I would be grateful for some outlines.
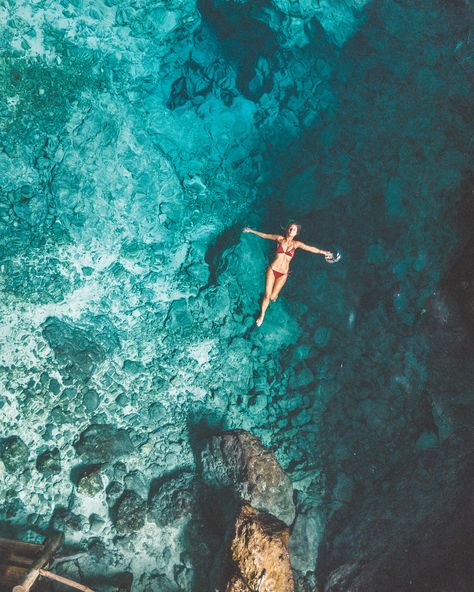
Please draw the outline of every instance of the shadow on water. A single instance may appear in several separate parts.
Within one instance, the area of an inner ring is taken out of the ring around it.
[[[321,589],[333,592],[341,589],[388,590],[395,592],[410,590],[436,592],[451,590],[466,592],[472,589],[474,544],[469,526],[474,520],[474,488],[472,482],[474,471],[474,396],[472,392],[474,381],[474,342],[471,324],[473,313],[467,304],[474,301],[472,294],[461,298],[459,287],[464,281],[473,286],[472,255],[473,235],[454,259],[454,263],[425,305],[425,313],[418,323],[418,335],[426,337],[426,382],[422,391],[410,391],[403,404],[406,427],[396,440],[390,440],[391,425],[386,425],[374,444],[374,450],[381,451],[385,446],[386,464],[371,475],[365,472],[366,466],[354,464],[351,468],[343,459],[325,469],[335,477],[344,471],[352,476],[358,484],[350,501],[330,515],[319,554],[317,570]],[[331,432],[337,424],[340,411],[336,403],[327,412],[320,434],[321,441],[331,443]],[[360,453],[360,429],[346,423],[347,432],[352,435],[345,445]],[[357,407],[357,400],[343,404],[349,418]],[[365,430],[365,438],[374,438],[375,430]],[[473,208],[473,201],[469,204],[462,204],[462,211]],[[328,503],[334,501],[334,488],[328,494]],[[370,465],[370,457],[365,451],[366,465]],[[357,392],[357,384],[353,384],[353,392]]]
[[[258,7],[259,2],[245,3],[222,3],[217,8],[216,3],[209,0],[198,0],[198,8],[201,14],[221,43],[223,53],[227,61],[237,68],[237,77],[236,86],[243,94],[254,100],[258,99],[262,94],[271,90],[273,82],[271,77],[266,78],[262,84],[255,89],[249,84],[255,75],[257,62],[260,56],[271,58],[277,51],[279,47],[275,34],[268,26],[261,21],[256,19],[254,14]]]
[[[202,468],[201,454],[204,448],[211,438],[225,429],[224,419],[213,416],[212,412],[208,412],[198,417],[193,417],[188,420],[189,432],[189,438],[195,459],[196,473],[196,501],[193,511],[193,516],[185,530],[184,537],[184,545],[189,555],[193,568],[192,592],[207,592],[211,590],[220,589],[228,579],[228,568],[225,552],[228,547],[227,541],[237,513],[237,504],[230,489],[211,487],[205,484],[202,477]]]
[[[225,271],[222,257],[223,253],[231,247],[239,243],[242,230],[242,226],[238,225],[234,225],[226,229],[215,238],[208,248],[205,255],[205,259],[210,271],[208,286],[215,284],[217,280],[218,275]]]

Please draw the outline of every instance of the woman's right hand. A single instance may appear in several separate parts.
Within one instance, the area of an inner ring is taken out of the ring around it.
[[[242,231],[244,233],[252,232],[251,231],[251,229],[247,227],[244,227]]]

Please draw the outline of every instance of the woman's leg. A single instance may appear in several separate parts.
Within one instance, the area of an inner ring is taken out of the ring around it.
[[[277,299],[280,292],[286,282],[288,275],[286,274],[284,275],[279,277],[275,280],[272,291],[270,297],[270,299],[273,303]]]
[[[275,282],[275,278],[272,270],[269,266],[266,273],[266,279],[265,294],[262,301],[260,315],[256,321],[257,326],[261,326],[267,309],[270,301],[270,297],[272,293],[273,287]]]

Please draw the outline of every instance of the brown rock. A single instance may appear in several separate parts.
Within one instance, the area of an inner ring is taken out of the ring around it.
[[[289,530],[284,523],[270,515],[256,510],[248,505],[244,505],[236,521],[234,535],[231,545],[231,553],[234,566],[234,571],[226,588],[226,592],[247,592],[251,590],[257,592],[294,592],[294,583],[288,550]]]

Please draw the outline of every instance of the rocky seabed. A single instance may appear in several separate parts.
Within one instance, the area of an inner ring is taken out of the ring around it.
[[[324,0],[317,2],[202,0],[13,1],[0,3],[0,287],[0,535],[38,541],[54,529],[65,531],[66,543],[54,570],[101,591],[170,592],[258,589],[262,592],[406,592],[467,592],[472,578],[472,544],[467,526],[472,518],[473,322],[472,228],[473,12],[472,1]],[[343,253],[337,266],[309,253],[297,252],[287,284],[258,331],[254,325],[273,244],[240,231],[245,226],[278,233],[294,217],[302,221],[304,242]]]

